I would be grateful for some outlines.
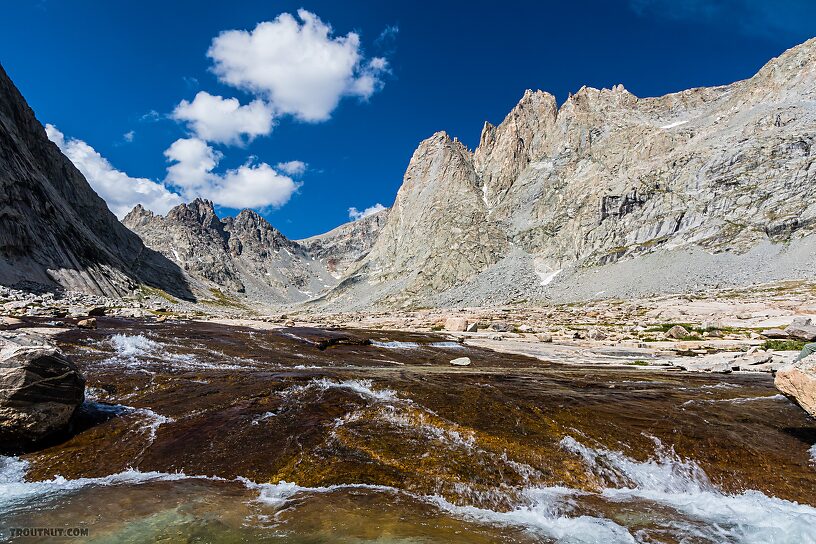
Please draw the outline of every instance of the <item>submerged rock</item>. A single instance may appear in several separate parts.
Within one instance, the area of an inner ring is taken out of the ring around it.
[[[780,369],[775,376],[774,384],[779,390],[816,418],[816,355],[811,355],[799,361]]]
[[[75,412],[84,400],[85,379],[74,364],[64,356],[60,350],[48,344],[14,338],[0,338],[0,443],[4,447],[15,448],[34,443],[67,428]]]

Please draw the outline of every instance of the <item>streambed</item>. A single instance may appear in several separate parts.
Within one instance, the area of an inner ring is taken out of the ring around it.
[[[816,542],[816,422],[775,390],[769,375],[708,375],[629,368],[568,367],[452,343],[442,336],[376,331],[289,329],[266,331],[195,322],[162,323],[101,318],[97,331],[73,330],[56,338],[88,378],[88,397],[73,434],[37,452],[0,458],[0,517],[6,527],[88,527],[89,533],[77,542],[520,542]],[[471,367],[450,367],[450,358],[470,356]]]

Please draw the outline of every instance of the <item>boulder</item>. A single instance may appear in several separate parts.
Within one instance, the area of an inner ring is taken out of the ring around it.
[[[53,434],[67,429],[75,412],[84,400],[85,381],[78,368],[56,348],[46,343],[37,344],[29,340],[22,341],[0,337],[0,443],[7,449],[20,448],[39,441]]]
[[[547,333],[540,333],[536,335],[536,338],[541,342],[549,343],[553,341],[553,338],[551,334]]]
[[[689,336],[690,334],[687,329],[680,325],[675,325],[668,330],[665,334],[665,338],[677,339],[681,339]]]
[[[785,329],[788,337],[796,339],[803,340],[808,342],[816,340],[816,326],[809,324],[799,324],[794,322]]]
[[[87,318],[89,319],[84,319],[77,322],[77,327],[87,329],[95,329],[97,326],[97,322],[95,318]]]
[[[457,358],[450,361],[450,364],[456,366],[469,366],[471,363],[471,359],[468,357],[459,357],[461,358]]]
[[[490,329],[497,332],[510,332],[513,330],[513,326],[505,322],[495,322],[490,325]]]
[[[771,329],[765,330],[761,332],[761,335],[767,338],[772,339],[788,339],[788,333],[784,330],[776,328]]]
[[[451,317],[447,318],[444,324],[444,329],[448,331],[455,332],[465,332],[468,326],[468,322],[465,318],[459,317]]]
[[[785,395],[796,403],[813,416],[816,417],[816,355],[811,355],[797,362],[785,366],[777,371],[774,381],[775,386]]]
[[[587,334],[587,339],[599,341],[604,340],[608,337],[604,332],[598,329],[590,329]]]
[[[103,306],[92,307],[88,308],[86,312],[87,316],[91,317],[95,317],[106,316],[107,308]]]
[[[476,323],[471,323],[467,326],[466,331],[467,332],[477,332],[478,330],[478,324]]]

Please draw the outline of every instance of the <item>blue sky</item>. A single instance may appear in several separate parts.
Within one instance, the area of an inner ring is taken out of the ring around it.
[[[297,238],[323,232],[349,219],[349,210],[391,204],[416,144],[443,129],[475,148],[484,120],[498,124],[528,88],[551,91],[561,102],[583,85],[606,87],[621,83],[637,96],[653,96],[696,86],[724,84],[753,75],[768,59],[816,34],[816,1],[720,0],[618,0],[559,2],[476,1],[424,2],[237,1],[231,2],[142,1],[138,3],[42,0],[38,2],[5,2],[0,27],[0,60],[48,130],[74,161],[85,165],[114,211],[128,208],[140,194],[146,194],[161,207],[199,194],[217,201],[222,215],[244,206],[255,207],[288,237]]]

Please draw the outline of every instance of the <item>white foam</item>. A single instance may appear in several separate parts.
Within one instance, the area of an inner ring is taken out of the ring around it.
[[[751,397],[739,397],[723,399],[694,399],[684,402],[683,405],[700,404],[707,403],[709,404],[714,403],[725,403],[742,404],[750,402],[774,400],[775,401],[787,401],[787,398],[781,394],[774,394],[776,395],[771,395]]]
[[[400,400],[395,391],[388,389],[374,389],[372,380],[364,379],[356,379],[341,381],[335,381],[324,378],[311,381],[309,385],[313,385],[322,390],[327,390],[332,388],[349,390],[358,394],[362,397],[386,402]]]
[[[808,451],[810,455],[811,459],[811,463],[816,464],[816,444],[814,444]]]
[[[176,354],[167,351],[163,345],[142,335],[136,335],[116,334],[109,339],[110,344],[115,348],[115,357],[102,362],[106,364],[142,370],[145,365],[170,365],[177,369],[184,370],[247,370],[246,366],[230,364],[218,364],[199,361],[191,354]]]
[[[25,474],[29,463],[16,457],[6,457],[0,456],[0,511],[39,499],[46,498],[51,498],[55,495],[75,491],[88,486],[105,486],[125,484],[138,484],[157,480],[172,481],[191,478],[205,478],[188,476],[182,473],[144,472],[133,469],[128,469],[122,472],[102,477],[90,478],[67,479],[61,476],[57,476],[52,479],[33,482],[25,482]]]
[[[128,358],[135,357],[160,350],[161,346],[158,342],[153,341],[142,335],[134,335],[116,334],[110,338],[110,342],[115,349],[118,356]]]
[[[373,346],[378,347],[389,349],[410,349],[419,348],[420,344],[416,342],[391,341],[385,342],[375,341],[371,341]]]
[[[274,484],[268,483],[257,483],[242,477],[238,477],[237,480],[242,482],[247,488],[259,491],[259,496],[257,500],[268,505],[279,507],[285,503],[290,498],[299,493],[328,493],[340,490],[349,489],[365,489],[377,491],[392,492],[398,493],[400,490],[389,486],[365,484],[343,484],[321,487],[304,487],[291,482],[283,481]]]
[[[470,506],[455,505],[439,495],[426,499],[440,508],[457,516],[479,522],[504,525],[519,526],[541,533],[559,542],[590,544],[628,544],[637,542],[626,528],[612,521],[598,517],[586,516],[572,517],[565,515],[567,508],[559,508],[563,503],[557,500],[564,490],[568,494],[574,491],[561,488],[538,488],[526,492],[531,505],[519,507],[511,511],[501,512]]]
[[[451,341],[445,341],[433,342],[424,344],[415,342],[395,341],[382,342],[378,341],[372,341],[372,346],[390,349],[415,349],[425,347],[455,349],[460,349],[464,347],[457,342]]]
[[[606,486],[600,494],[605,498],[617,502],[645,500],[673,508],[686,517],[700,521],[696,531],[712,542],[738,542],[748,544],[762,544],[774,542],[816,543],[816,508],[766,495],[753,489],[739,494],[726,494],[712,484],[703,470],[694,461],[679,458],[672,449],[667,449],[655,438],[656,454],[654,458],[641,462],[633,460],[622,453],[601,448],[590,448],[569,437],[565,437],[561,443],[564,448],[581,456],[590,472]]]

